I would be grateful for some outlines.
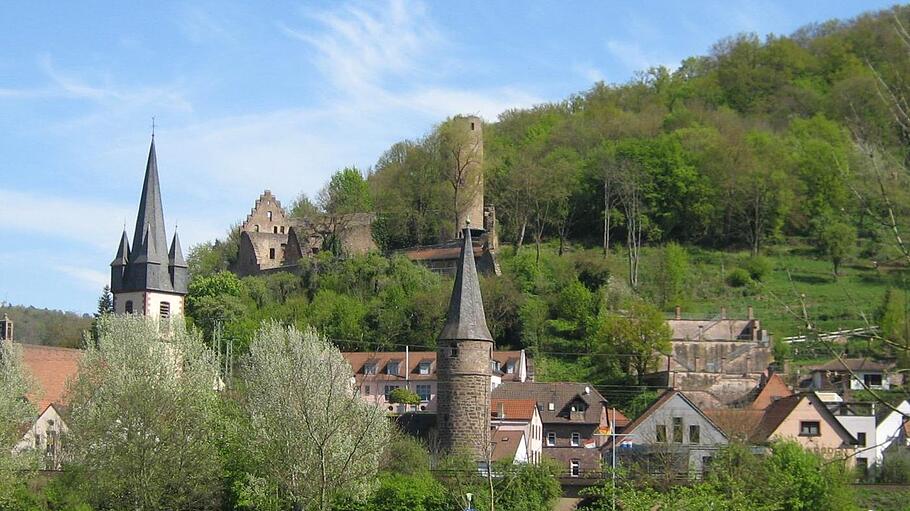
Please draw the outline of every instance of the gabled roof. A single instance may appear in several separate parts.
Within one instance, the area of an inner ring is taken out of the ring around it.
[[[675,396],[680,398],[690,407],[716,429],[725,437],[727,436],[725,431],[721,428],[683,393],[674,389],[670,389],[662,394],[643,412],[624,428],[623,434],[630,434],[634,432],[636,428],[645,422]]]
[[[494,420],[526,420],[530,421],[533,417],[534,412],[537,407],[536,401],[529,399],[491,399],[491,414]]]
[[[38,387],[29,394],[29,400],[35,400],[42,413],[49,405],[57,403],[65,403],[65,394],[67,381],[78,373],[78,366],[84,352],[82,350],[66,348],[25,344],[18,344],[22,347],[23,361]]]
[[[602,418],[606,408],[606,399],[590,385],[583,383],[554,382],[548,383],[525,382],[506,382],[493,389],[492,399],[519,400],[533,400],[537,405],[543,423],[588,424],[600,424]],[[586,406],[584,412],[571,413],[571,405],[577,401],[583,402]],[[549,409],[549,403],[553,403],[553,410]]]
[[[753,432],[760,423],[765,414],[765,410],[761,409],[747,408],[715,408],[713,409],[705,409],[704,414],[730,438],[736,438],[745,441],[752,437]]]
[[[783,397],[787,397],[793,394],[792,390],[787,385],[779,374],[773,373],[768,379],[762,387],[758,394],[751,404],[749,408],[764,410],[776,400]]]
[[[853,371],[874,372],[884,372],[890,369],[894,364],[880,362],[867,358],[847,358],[843,359],[843,363],[836,359],[828,362],[822,365],[813,367],[812,372],[824,371],[839,372]]]
[[[518,450],[524,437],[524,432],[515,430],[500,430],[498,429],[492,432],[490,440],[493,447],[491,457],[493,461],[507,460],[510,461],[514,460]]]
[[[399,376],[385,374],[383,370],[390,360],[404,361],[407,357],[408,363],[408,380],[437,380],[436,363],[437,353],[428,351],[411,351],[407,353],[403,351],[394,352],[346,352],[342,354],[352,367],[355,377],[359,379],[403,381],[406,374],[402,371]],[[493,359],[501,361],[514,358],[520,359],[522,351],[493,351]],[[515,372],[510,374],[504,373],[500,375],[502,381],[517,381],[520,377],[517,366]],[[367,363],[376,364],[377,375],[367,375],[363,372]],[[419,374],[419,364],[430,362],[430,370],[428,375]]]
[[[829,424],[841,436],[845,443],[856,444],[856,439],[844,427],[821,400],[811,392],[802,394],[796,394],[777,400],[766,409],[761,421],[755,428],[750,436],[750,441],[758,443],[767,442],[772,435],[791,414],[804,399],[809,401],[819,413],[820,418]]]
[[[438,338],[440,340],[470,340],[493,341],[492,336],[487,326],[479,283],[472,248],[471,230],[467,227],[463,231],[464,237],[446,321]]]

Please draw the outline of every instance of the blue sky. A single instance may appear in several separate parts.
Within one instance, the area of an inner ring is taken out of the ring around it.
[[[0,8],[0,218],[0,301],[92,313],[123,227],[134,223],[149,140],[151,116],[157,117],[156,137],[168,236],[177,223],[184,247],[219,236],[244,217],[261,190],[269,188],[288,205],[300,192],[315,193],[333,171],[351,164],[366,169],[394,141],[421,136],[442,119],[457,113],[476,113],[491,121],[505,109],[561,99],[590,87],[596,81],[625,82],[638,70],[654,65],[676,66],[683,57],[707,53],[717,40],[741,32],[787,34],[805,24],[888,7],[892,1],[725,1],[647,2],[621,1],[521,2],[488,0],[448,2],[375,1],[359,3],[315,2],[4,2]]]

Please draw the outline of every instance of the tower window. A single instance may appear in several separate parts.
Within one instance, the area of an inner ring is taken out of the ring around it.
[[[133,306],[133,300],[129,300],[125,302],[125,313],[130,314],[134,313]]]
[[[458,348],[456,347],[453,347],[449,348],[449,353],[451,358],[457,358],[458,356]]]
[[[472,131],[475,130],[475,123],[473,122],[470,123],[470,128]]]
[[[160,317],[163,319],[168,319],[170,316],[170,303],[168,302],[161,302],[159,307]]]
[[[274,260],[276,256],[276,252],[275,248],[270,248],[269,251],[269,258]]]

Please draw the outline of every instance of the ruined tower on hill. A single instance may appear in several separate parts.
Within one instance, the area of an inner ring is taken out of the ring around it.
[[[491,393],[491,361],[493,340],[486,323],[482,299],[473,253],[471,230],[466,228],[462,230],[463,241],[457,271],[448,311],[446,322],[438,338],[437,358],[438,384],[438,402],[437,417],[439,446],[443,452],[457,452],[470,454],[479,460],[483,458],[490,444],[489,417]]]
[[[122,234],[117,253],[111,264],[111,290],[113,295],[115,313],[139,314],[162,319],[183,314],[185,297],[187,293],[188,269],[176,231],[168,248],[164,219],[155,145],[153,137],[150,147],[138,213],[131,245],[125,228]]]
[[[484,228],[484,179],[483,170],[484,150],[482,124],[481,118],[475,116],[457,116],[452,119],[451,131],[446,136],[448,148],[452,156],[450,178],[459,181],[455,205],[456,211],[454,229],[457,237],[461,236],[463,226],[469,221],[478,228]]]

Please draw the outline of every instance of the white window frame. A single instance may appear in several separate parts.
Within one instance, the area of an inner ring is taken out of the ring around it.
[[[576,432],[572,432],[571,435],[571,441],[570,445],[574,447],[577,447],[581,445],[581,437],[580,433]]]
[[[556,433],[551,431],[547,433],[546,440],[546,444],[548,447],[552,447],[556,445]]]
[[[580,476],[580,460],[576,459],[571,459],[569,463],[569,467],[570,477],[576,478]]]

